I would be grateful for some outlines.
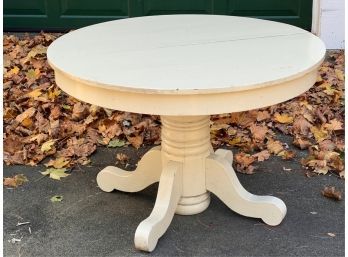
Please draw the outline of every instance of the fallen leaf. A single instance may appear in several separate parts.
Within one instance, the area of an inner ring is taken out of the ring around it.
[[[293,159],[295,156],[295,152],[290,150],[285,150],[283,151],[282,151],[276,155],[283,157],[282,158],[282,159],[287,160]]]
[[[261,162],[265,160],[269,159],[270,155],[271,154],[267,151],[269,150],[265,150],[261,151],[255,154],[253,154],[253,157],[257,158],[258,162]]]
[[[262,141],[264,140],[266,135],[268,131],[268,128],[265,126],[261,126],[253,124],[249,127],[249,129],[253,138],[257,141]]]
[[[293,122],[294,118],[290,116],[287,114],[283,114],[275,113],[274,116],[275,121],[280,122],[278,123],[288,124]]]
[[[306,139],[302,139],[301,137],[295,137],[293,143],[296,146],[303,150],[304,149],[308,149],[308,147],[312,145],[310,141]]]
[[[88,113],[88,109],[86,105],[83,105],[80,101],[73,106],[73,108],[72,119],[78,121],[87,117]]]
[[[337,201],[342,200],[342,193],[334,187],[332,186],[327,186],[321,191],[322,195],[328,198],[330,198]]]
[[[101,109],[101,107],[95,105],[91,105],[89,108],[89,112],[92,116],[96,116],[97,114]]]
[[[63,200],[63,196],[59,195],[55,195],[49,199],[51,200],[49,201],[54,202],[61,202]]]
[[[224,129],[228,129],[230,126],[229,124],[219,123],[217,124],[212,124],[210,129],[213,131]]]
[[[60,95],[61,93],[61,89],[60,91],[57,87],[53,87],[55,88],[49,90],[48,93],[48,99],[52,101],[55,101],[56,97]]]
[[[268,111],[266,110],[262,111],[258,111],[257,116],[257,121],[261,121],[270,119],[271,117]]]
[[[319,145],[320,149],[324,151],[331,151],[335,150],[336,146],[336,145],[333,141],[329,140],[324,140],[320,142]]]
[[[11,66],[11,61],[12,59],[9,55],[5,54],[3,56],[3,65],[6,69],[7,68]]]
[[[28,53],[26,57],[21,60],[21,63],[24,64],[30,61],[32,57],[33,58],[37,56],[37,55],[46,54],[47,50],[47,47],[44,46],[40,44],[41,45],[38,45],[31,49],[29,53]]]
[[[229,127],[227,130],[227,134],[230,136],[235,136],[237,132],[237,130],[232,127]]]
[[[23,174],[19,174],[12,177],[5,177],[3,182],[4,186],[13,187],[17,187],[22,185],[26,182],[28,182],[28,181],[27,177]]]
[[[108,147],[112,147],[113,148],[117,147],[121,147],[125,145],[125,141],[117,139],[113,139],[115,140],[111,140],[108,145]]]
[[[242,139],[243,138],[239,137],[236,136],[231,139],[233,140],[229,140],[228,143],[229,145],[233,146],[237,146],[244,143],[242,143]]]
[[[313,125],[309,122],[301,115],[301,116],[296,117],[293,123],[293,131],[294,133],[303,135],[307,136],[310,130]]]
[[[70,160],[65,158],[66,157],[60,157],[54,160],[50,160],[47,164],[44,165],[47,167],[52,166],[57,169],[60,169],[66,166],[70,163]]]
[[[23,124],[21,125],[27,128],[31,127],[33,124],[33,120],[30,118],[25,118],[22,122],[21,124]]]
[[[91,164],[91,160],[86,157],[82,156],[84,157],[80,157],[77,161],[77,163],[81,164],[82,165],[87,165]]]
[[[22,113],[20,114],[16,117],[16,122],[17,120],[20,124],[24,119],[29,118],[33,116],[35,114],[36,110],[34,107],[31,107],[29,108]]]
[[[329,170],[329,168],[327,165],[327,161],[325,160],[319,159],[315,159],[315,157],[314,156],[310,156],[306,159],[303,159],[301,162],[302,164],[311,168],[312,172],[319,174],[327,174]]]
[[[70,175],[70,174],[65,173],[66,169],[65,168],[57,169],[53,168],[50,168],[43,172],[41,172],[41,174],[47,176],[45,175],[49,175],[49,177],[56,180],[60,180],[62,177],[66,177]]]
[[[116,159],[122,163],[126,163],[127,162],[129,158],[126,154],[122,153],[117,153],[116,158]]]
[[[51,150],[53,145],[54,145],[56,140],[50,139],[52,140],[46,141],[46,142],[42,144],[41,149],[42,152],[46,152]]]
[[[139,135],[135,135],[137,136],[127,136],[128,141],[137,149],[140,148],[141,144],[142,146],[143,140],[143,136]]]
[[[16,66],[15,66],[8,72],[8,76],[17,75],[19,73],[20,69]]]
[[[116,122],[108,125],[102,133],[103,136],[111,139],[119,136],[123,133],[121,128]]]
[[[231,123],[235,124],[243,128],[245,128],[253,124],[256,119],[256,117],[252,117],[254,116],[249,112],[239,112],[237,113],[232,113],[231,116],[230,121],[231,119]]]
[[[26,76],[27,80],[33,82],[40,77],[40,73],[41,74],[39,69],[31,69],[26,72]]]
[[[335,73],[338,79],[342,81],[344,81],[344,75],[343,71],[339,70],[340,69],[335,69]]]
[[[276,140],[277,141],[270,140],[267,144],[267,148],[269,152],[276,155],[282,151],[283,151],[283,146],[281,142]]]
[[[7,152],[11,154],[12,155],[17,152],[21,150],[23,146],[23,141],[19,136],[15,135],[10,135],[10,136],[5,138],[3,142],[4,150],[4,152]]]
[[[335,94],[338,91],[335,89],[331,87],[333,86],[329,83],[325,82],[326,83],[321,84],[321,87],[324,89],[323,92],[330,96]]]
[[[30,142],[37,141],[37,145],[38,143],[39,145],[45,140],[49,137],[47,136],[49,135],[42,133],[35,135],[31,137],[30,138],[29,140]]]
[[[343,123],[342,122],[337,120],[338,119],[334,119],[332,120],[328,123],[324,125],[324,129],[325,128],[330,131],[340,130],[344,128],[342,127]]]
[[[317,142],[320,142],[326,139],[327,139],[328,135],[329,135],[327,131],[321,127],[319,128],[315,126],[312,126],[314,127],[310,127],[312,128],[310,129],[314,136]]]
[[[234,155],[234,161],[236,164],[237,171],[247,174],[251,174],[255,173],[253,171],[255,167],[251,165],[256,159],[255,157],[250,155],[243,152],[240,152]]]

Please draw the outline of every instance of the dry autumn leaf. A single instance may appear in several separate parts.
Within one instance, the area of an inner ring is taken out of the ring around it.
[[[257,141],[262,141],[264,140],[266,135],[268,131],[268,128],[265,126],[260,126],[253,124],[249,127],[249,129],[253,138]]]
[[[325,128],[330,131],[340,130],[344,128],[342,127],[343,123],[342,122],[337,120],[338,119],[334,119],[332,120],[328,123],[324,125],[324,129]]]
[[[50,139],[52,140],[46,141],[46,142],[42,144],[41,149],[42,152],[46,152],[51,150],[53,145],[54,145],[56,140]]]
[[[49,177],[56,180],[60,180],[61,178],[69,176],[70,174],[65,173],[66,169],[64,168],[57,169],[53,168],[50,168],[43,172],[41,172],[41,174],[47,176],[45,175],[49,175]]]
[[[294,133],[299,134],[306,136],[307,136],[310,130],[313,125],[309,122],[308,121],[305,117],[301,115],[301,116],[296,117],[293,123],[293,129]]]
[[[334,187],[332,186],[327,186],[321,191],[322,195],[328,198],[330,198],[334,200],[338,201],[342,200],[342,193]]]
[[[287,114],[283,114],[275,113],[274,116],[275,121],[280,122],[278,123],[288,124],[293,122],[294,118],[290,116]]]
[[[20,114],[16,117],[16,122],[17,120],[20,124],[24,119],[29,118],[33,116],[35,114],[36,110],[34,107],[31,107],[29,108],[22,113]]]
[[[68,159],[64,157],[60,157],[54,160],[50,160],[47,164],[44,165],[47,167],[53,166],[54,168],[59,169],[60,169],[66,166],[70,163],[70,159]]]
[[[312,128],[310,129],[313,134],[316,141],[319,142],[323,141],[323,140],[327,139],[327,138],[329,135],[327,131],[322,127],[317,128],[319,127],[312,126],[314,127],[310,127]]]
[[[72,119],[78,121],[87,117],[88,115],[88,107],[85,105],[79,102],[73,106],[73,108]]]
[[[124,164],[125,163],[129,160],[129,158],[126,154],[122,153],[117,153],[116,155],[116,159],[119,161]]]
[[[133,146],[137,149],[142,145],[144,137],[143,139],[143,136],[139,135],[135,136],[127,136],[127,139],[131,144]]]
[[[295,152],[290,150],[283,150],[285,151],[280,151],[282,152],[278,153],[278,156],[282,157],[282,159],[287,160],[293,159],[295,156]]]
[[[26,72],[26,77],[28,81],[33,82],[40,77],[40,70],[38,69],[31,69]]]
[[[257,121],[262,121],[270,119],[271,117],[270,113],[266,110],[262,111],[258,111],[257,116]]]
[[[252,155],[253,157],[257,158],[258,162],[261,162],[265,160],[269,159],[270,155],[271,154],[267,151],[269,150],[264,150],[262,151]]]
[[[294,138],[293,144],[299,148],[303,150],[304,149],[309,149],[307,148],[313,144],[309,141],[309,140],[301,138],[301,137],[298,136]]]
[[[267,144],[267,148],[269,152],[276,155],[283,151],[283,146],[281,142],[277,140],[275,141],[269,141]]]
[[[21,59],[21,63],[22,65],[30,61],[30,60],[38,55],[46,54],[47,50],[47,47],[44,46],[40,44],[41,45],[37,45],[33,48],[30,51],[25,58]]]
[[[63,196],[59,195],[55,195],[49,199],[51,200],[49,201],[54,202],[61,202],[63,200]]]
[[[108,147],[113,147],[111,148],[117,147],[121,147],[125,145],[125,141],[117,139],[113,140],[111,140],[108,145]]]
[[[337,77],[340,81],[344,81],[344,74],[342,70],[336,69],[335,68],[335,73]]]
[[[17,187],[22,185],[26,182],[28,182],[28,181],[27,177],[23,174],[18,174],[12,177],[5,177],[3,182],[4,186],[13,187]]]
[[[20,69],[16,66],[15,65],[12,69],[11,68],[9,72],[6,72],[8,73],[4,76],[8,77],[12,77],[12,75],[17,75],[19,73]]]
[[[234,163],[236,163],[236,167],[239,172],[247,174],[253,174],[253,171],[255,167],[251,165],[251,164],[255,162],[256,158],[255,157],[245,153],[241,152],[234,155]]]

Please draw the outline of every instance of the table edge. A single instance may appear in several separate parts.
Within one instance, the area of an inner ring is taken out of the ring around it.
[[[295,97],[303,93],[313,86],[317,80],[318,70],[312,69],[311,71],[295,79],[289,81],[252,89],[240,91],[220,92],[216,92],[208,94],[172,94],[158,93],[154,94],[141,92],[136,92],[117,90],[115,88],[99,87],[94,86],[75,79],[55,69],[56,84],[64,91],[68,94],[82,101],[100,106],[106,108],[123,111],[148,114],[179,116],[206,115],[245,111],[264,107],[280,103]]]

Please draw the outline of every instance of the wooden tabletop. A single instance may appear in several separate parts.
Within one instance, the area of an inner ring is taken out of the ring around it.
[[[101,23],[71,32],[55,40],[49,48],[47,54],[49,62],[56,72],[56,76],[63,76],[84,85],[129,93],[168,95],[196,95],[228,93],[254,90],[291,82],[315,73],[325,54],[325,47],[321,40],[312,34],[300,28],[286,24],[251,18],[213,15],[166,15],[134,18]],[[314,83],[312,78],[306,85],[302,85],[301,92],[295,91],[276,101],[286,100],[306,90]],[[235,111],[234,106],[231,111]]]

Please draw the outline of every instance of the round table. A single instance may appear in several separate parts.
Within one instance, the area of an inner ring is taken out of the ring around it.
[[[107,192],[118,190],[128,192],[137,192],[158,181],[159,187],[155,206],[149,217],[140,223],[135,234],[135,246],[141,250],[152,251],[170,224],[174,214],[190,215],[204,211],[209,205],[211,192],[219,198],[232,210],[242,215],[261,219],[269,225],[279,225],[286,214],[286,207],[282,200],[272,196],[257,196],[246,191],[240,183],[232,167],[232,152],[221,149],[214,152],[210,142],[210,114],[244,111],[272,105],[292,98],[308,90],[316,81],[317,69],[323,60],[326,51],[322,41],[312,34],[300,28],[280,23],[250,18],[212,15],[165,15],[134,18],[102,23],[76,30],[59,38],[50,45],[47,52],[48,61],[54,70],[57,86],[77,99],[107,108],[140,113],[161,115],[162,127],[162,147],[156,147],[147,152],[140,161],[135,171],[128,172],[112,166],[106,167],[97,176],[98,187]]]

